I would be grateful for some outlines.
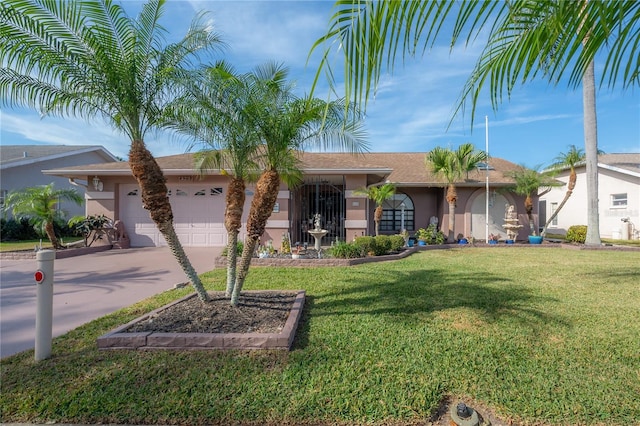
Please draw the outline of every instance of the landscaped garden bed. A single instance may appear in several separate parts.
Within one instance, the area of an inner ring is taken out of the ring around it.
[[[232,306],[222,292],[212,293],[210,302],[202,302],[193,294],[189,295],[140,317],[98,338],[98,349],[194,349],[279,349],[288,350],[293,342],[296,330],[304,305],[304,291],[291,292],[273,291],[249,292],[242,293],[238,306]]]

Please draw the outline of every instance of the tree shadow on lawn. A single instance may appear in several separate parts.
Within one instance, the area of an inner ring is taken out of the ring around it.
[[[536,307],[557,302],[558,300],[548,296],[535,294],[529,284],[523,285],[493,274],[473,274],[468,271],[437,269],[418,269],[414,270],[389,270],[361,271],[356,278],[345,280],[343,284],[331,291],[316,296],[311,316],[354,315],[387,315],[397,321],[417,322],[424,321],[424,316],[458,308],[467,308],[478,311],[484,321],[495,322],[506,317],[519,323],[533,327],[551,323],[569,327],[569,323],[560,316]]]

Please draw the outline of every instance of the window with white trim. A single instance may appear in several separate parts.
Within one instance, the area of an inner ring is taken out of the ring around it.
[[[626,207],[627,205],[627,193],[620,193],[618,194],[611,194],[611,207],[616,208]]]

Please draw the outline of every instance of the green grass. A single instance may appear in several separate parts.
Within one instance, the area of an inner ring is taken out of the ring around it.
[[[35,246],[40,246],[40,242],[42,241],[42,249],[52,249],[52,246],[49,240],[44,239],[42,240],[29,240],[4,242],[0,242],[0,252],[16,251],[27,250],[34,250]]]
[[[184,289],[168,292],[87,324],[55,340],[52,358],[35,364],[32,351],[2,360],[0,410],[3,422],[226,424],[232,422],[314,422],[364,424],[425,420],[445,396],[471,398],[520,423],[628,425],[640,418],[640,283],[640,252],[578,251],[555,248],[504,247],[498,248],[469,248],[422,252],[402,260],[342,268],[252,268],[245,289],[307,289],[308,299],[292,352],[97,352],[95,338],[113,328],[188,292]],[[210,288],[223,289],[224,269],[203,275]]]
[[[39,239],[35,240],[11,241],[4,242],[0,242],[0,252],[18,251],[27,250],[34,250],[35,247],[41,244],[43,249],[52,249],[52,245],[48,239],[44,239],[40,240]],[[63,243],[65,244],[70,243],[81,240],[82,238],[74,237],[72,238],[63,238]]]

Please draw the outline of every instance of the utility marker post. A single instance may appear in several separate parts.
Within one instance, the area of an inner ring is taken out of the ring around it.
[[[52,348],[52,324],[53,302],[53,289],[54,267],[55,251],[51,250],[43,250],[36,253],[37,265],[38,268],[34,275],[37,287],[36,295],[37,299],[36,325],[35,348],[35,360],[39,361],[50,357]]]

